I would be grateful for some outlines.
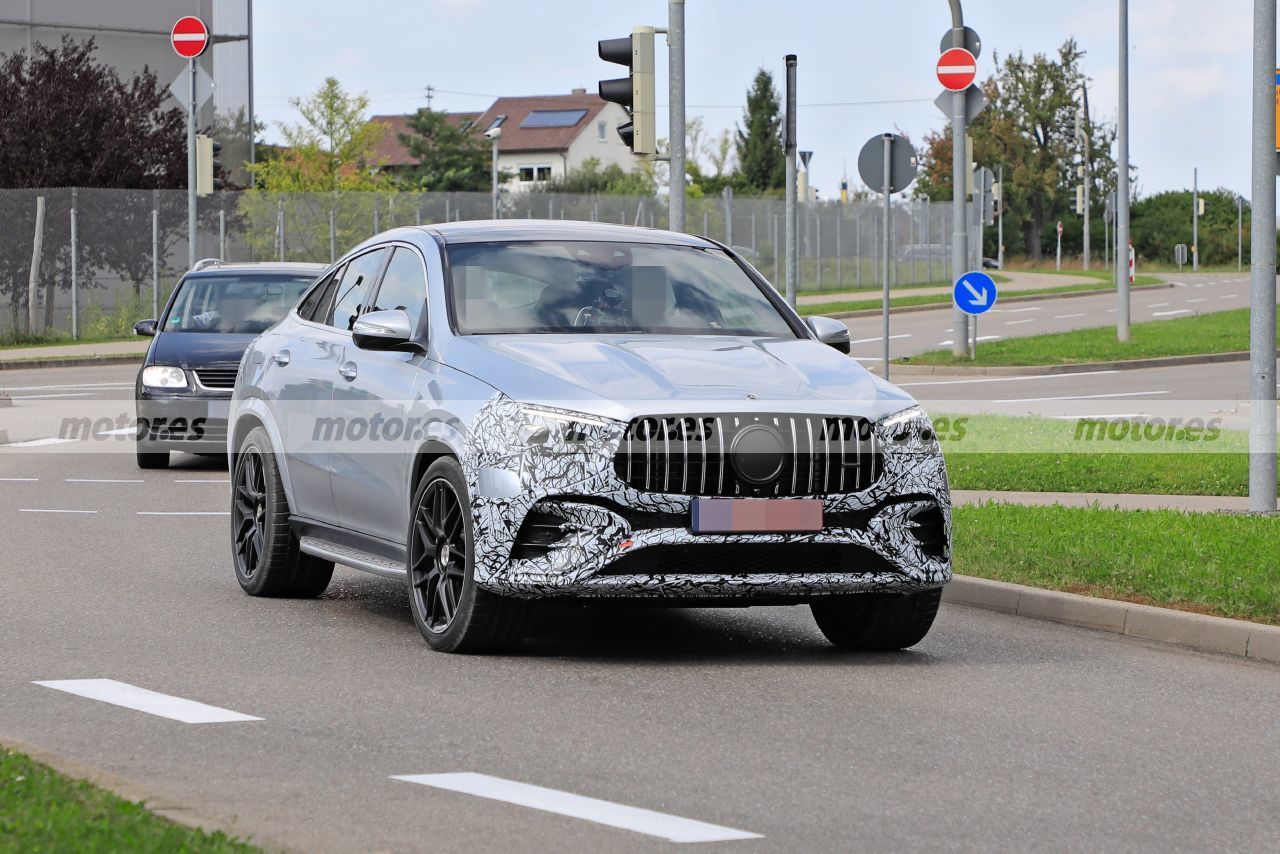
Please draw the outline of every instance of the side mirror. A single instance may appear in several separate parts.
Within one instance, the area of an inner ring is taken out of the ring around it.
[[[808,326],[818,340],[846,354],[851,352],[851,341],[848,329],[843,322],[834,318],[822,316],[810,316],[806,320]]]
[[[413,340],[414,330],[407,312],[400,309],[372,311],[361,315],[354,322],[352,329],[354,343],[358,348],[371,351],[410,350],[421,351],[420,346]]]
[[[135,335],[147,337],[154,337],[157,333],[157,319],[146,319],[136,322],[133,328]]]

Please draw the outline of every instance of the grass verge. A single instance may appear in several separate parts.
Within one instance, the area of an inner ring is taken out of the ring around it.
[[[258,849],[233,839],[220,832],[210,833],[176,824],[153,814],[140,804],[127,801],[88,783],[71,780],[17,752],[0,748],[0,851],[47,851],[236,852],[254,852]]]
[[[1117,342],[1114,327],[1102,327],[987,342],[980,348],[977,360],[957,358],[948,350],[934,350],[910,358],[910,363],[928,365],[999,366],[1028,366],[1076,364],[1174,356],[1215,354],[1248,350],[1249,344],[1249,309],[1237,309],[1190,317],[1140,323],[1131,326],[1131,340],[1125,343]]]
[[[946,455],[952,488],[970,490],[1243,496],[1248,494],[1248,435],[1241,431],[1226,431],[1216,427],[1212,420],[1188,420],[1185,427],[1147,430],[1142,422],[1086,423],[1033,417],[937,415],[933,418]]]
[[[798,312],[803,315],[828,314],[881,308],[882,303],[880,298],[849,301],[828,302],[798,306]],[[1000,293],[1000,298],[1004,300],[1014,297],[1031,297],[1058,294],[1084,293],[1099,291],[1099,285],[1081,283],[1079,284],[1029,290],[1008,291]],[[953,298],[949,292],[944,294],[914,295],[891,298],[890,303],[891,308],[924,305],[950,306]],[[1135,289],[1163,284],[1154,278],[1148,281],[1133,285]]]
[[[954,509],[954,569],[959,573],[1003,581],[1280,625],[1280,575],[1273,570],[1280,561],[1280,518],[1216,514],[1183,514],[1176,511],[1126,511],[1055,507],[1027,507],[991,504]]]

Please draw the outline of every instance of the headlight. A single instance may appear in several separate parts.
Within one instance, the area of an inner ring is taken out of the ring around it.
[[[143,369],[141,380],[144,386],[154,388],[186,388],[188,384],[185,372],[180,367],[153,365]]]
[[[908,442],[914,437],[926,443],[932,443],[936,439],[931,421],[926,413],[918,406],[913,406],[880,420],[876,425],[883,436],[899,443]]]
[[[523,422],[520,426],[518,435],[523,444],[540,446],[561,451],[587,451],[600,446],[599,442],[607,436],[611,422],[595,416],[531,404],[521,404],[520,409]]]

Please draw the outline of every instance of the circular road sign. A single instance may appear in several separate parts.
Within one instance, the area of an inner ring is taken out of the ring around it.
[[[942,54],[937,65],[937,76],[940,83],[949,91],[965,91],[974,81],[977,73],[976,58],[967,50],[960,48],[952,48]]]
[[[172,28],[171,35],[171,44],[178,55],[186,59],[193,59],[201,55],[206,49],[209,43],[209,34],[207,26],[198,16],[186,16],[179,19]]]
[[[876,192],[883,192],[885,183],[884,166],[884,151],[886,143],[890,146],[889,169],[889,189],[892,194],[902,191],[915,179],[918,169],[916,152],[905,138],[896,134],[887,133],[874,136],[861,148],[857,163],[860,177],[869,188]]]
[[[968,315],[980,315],[991,309],[997,301],[997,287],[991,276],[981,271],[972,271],[966,273],[957,280],[953,290],[954,303]]]

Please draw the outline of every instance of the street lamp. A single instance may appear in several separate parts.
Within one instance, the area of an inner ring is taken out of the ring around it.
[[[495,125],[484,132],[485,137],[491,141],[491,170],[492,192],[492,218],[496,220],[499,216],[498,202],[499,198],[498,144],[502,131],[500,125]]]

